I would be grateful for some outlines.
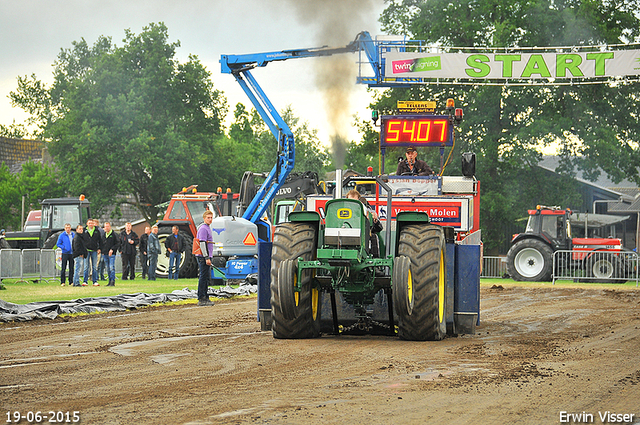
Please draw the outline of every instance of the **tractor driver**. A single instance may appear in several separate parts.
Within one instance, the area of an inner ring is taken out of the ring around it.
[[[397,168],[396,175],[400,176],[409,175],[415,175],[424,176],[431,175],[435,174],[433,170],[428,166],[426,162],[421,160],[417,159],[417,152],[415,146],[408,146],[405,153],[406,159],[404,160],[400,160]]]

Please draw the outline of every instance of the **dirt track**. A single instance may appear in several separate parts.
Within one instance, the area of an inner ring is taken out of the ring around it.
[[[426,343],[400,341],[391,337],[343,337],[326,336],[313,340],[274,340],[270,332],[262,332],[255,319],[256,299],[219,302],[215,307],[171,306],[63,320],[0,324],[0,398],[4,423],[8,412],[78,411],[82,424],[168,424],[251,423],[396,424],[400,423],[561,424],[561,412],[593,414],[593,423],[602,423],[598,413],[634,414],[631,423],[640,423],[640,291],[555,288],[526,288],[513,286],[502,289],[482,288],[481,321],[476,334]]]

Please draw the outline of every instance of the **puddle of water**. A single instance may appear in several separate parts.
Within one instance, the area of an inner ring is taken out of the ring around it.
[[[150,359],[154,362],[160,364],[169,364],[173,362],[176,358],[184,356],[188,356],[192,354],[190,353],[185,353],[183,354],[165,354],[150,356]]]
[[[119,345],[109,348],[109,351],[124,356],[132,356],[140,353],[136,352],[145,348],[149,348],[155,345],[164,344],[168,342],[177,342],[189,339],[198,338],[207,338],[216,337],[214,338],[227,337],[236,338],[241,336],[260,335],[262,333],[252,332],[245,333],[223,333],[215,334],[193,335],[174,337],[162,337],[141,341],[132,342]]]

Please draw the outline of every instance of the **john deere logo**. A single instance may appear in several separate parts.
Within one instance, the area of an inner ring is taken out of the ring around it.
[[[337,210],[337,217],[340,219],[348,219],[352,217],[352,210],[347,208],[342,208]]]

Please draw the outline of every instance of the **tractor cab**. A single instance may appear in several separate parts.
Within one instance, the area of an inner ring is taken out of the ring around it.
[[[550,207],[538,205],[536,209],[528,211],[529,215],[527,224],[525,234],[529,235],[533,234],[538,235],[551,245],[555,250],[562,249],[571,249],[571,228],[569,218],[571,214],[571,209],[562,209],[558,206]],[[514,241],[521,235],[514,236]]]

